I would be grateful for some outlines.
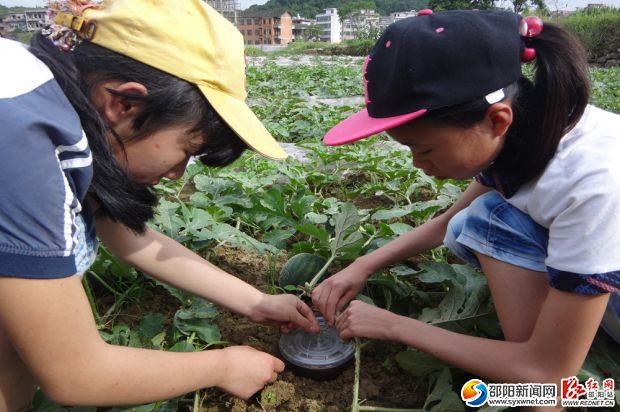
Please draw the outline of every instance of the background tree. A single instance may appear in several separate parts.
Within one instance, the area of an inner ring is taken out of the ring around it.
[[[548,12],[547,6],[544,0],[511,0],[513,7],[513,11],[516,13],[521,13],[529,9],[529,6],[533,6],[537,8],[543,12]]]
[[[320,37],[323,33],[323,28],[319,25],[315,24],[311,24],[313,25],[308,26],[304,32],[303,39],[309,41],[319,41]]]
[[[471,0],[429,0],[428,7],[434,11],[457,10],[464,10],[478,8]]]
[[[323,13],[326,8],[338,8],[341,16],[347,16],[342,10],[350,12],[356,8],[373,9],[382,15],[388,15],[394,12],[399,11],[420,10],[428,7],[428,0],[345,0],[341,1],[337,0],[270,0],[262,5],[253,5],[245,11],[249,13],[263,11],[279,11],[286,10],[294,15],[298,14],[305,17],[314,18],[316,14]],[[356,6],[351,6],[352,3],[356,3]]]
[[[353,14],[354,14],[360,10],[377,10],[377,7],[374,1],[370,0],[354,0],[356,1],[343,2],[342,6],[338,6],[338,11],[341,21],[347,18],[351,18]]]

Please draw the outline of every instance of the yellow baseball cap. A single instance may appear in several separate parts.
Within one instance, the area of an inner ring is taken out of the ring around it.
[[[197,86],[220,116],[252,149],[271,159],[285,159],[287,154],[246,104],[245,50],[242,35],[232,24],[202,0],[104,0],[102,4],[87,8],[82,13],[71,25],[84,39],[178,77]]]

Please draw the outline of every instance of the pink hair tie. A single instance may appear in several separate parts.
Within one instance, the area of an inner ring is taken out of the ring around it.
[[[543,28],[543,20],[536,16],[529,16],[521,19],[518,30],[520,35],[526,39],[526,46],[529,42],[528,40],[538,35],[542,32]],[[536,50],[530,47],[525,47],[522,53],[521,60],[526,63],[531,61],[536,58]]]

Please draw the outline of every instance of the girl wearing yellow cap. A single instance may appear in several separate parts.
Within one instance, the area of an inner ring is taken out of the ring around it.
[[[509,12],[451,11],[440,13],[424,12],[391,25],[376,44],[365,64],[366,109],[345,120],[327,133],[323,141],[330,145],[344,144],[384,131],[411,150],[414,166],[437,178],[476,179],[450,209],[379,249],[361,258],[320,285],[313,291],[313,300],[329,322],[335,322],[343,338],[364,337],[397,341],[418,348],[477,376],[501,382],[558,382],[578,372],[600,325],[620,343],[620,182],[620,116],[589,105],[589,79],[583,51],[578,42],[563,29],[532,16],[524,18]],[[361,289],[366,279],[379,269],[443,243],[465,261],[482,269],[488,280],[505,341],[466,336],[354,300],[337,318],[336,313],[347,305]],[[521,74],[521,63],[529,61],[536,63],[533,82]]]
[[[119,258],[157,279],[207,299],[258,322],[275,323],[285,330],[296,327],[318,332],[318,325],[309,307],[291,295],[269,296],[214,266],[175,241],[146,227],[156,201],[147,187],[166,177],[174,180],[182,175],[191,155],[212,166],[224,166],[234,161],[248,147],[272,159],[285,159],[286,155],[245,104],[244,50],[240,33],[201,0],[111,0],[100,4],[77,0],[50,2],[51,17],[55,23],[34,37],[31,48],[0,38],[0,124],[0,168],[4,183],[0,187],[0,376],[0,411],[15,411],[27,405],[37,385],[56,403],[71,405],[121,405],[146,403],[170,398],[204,387],[215,386],[245,399],[275,379],[284,366],[279,359],[248,347],[240,346],[194,353],[173,353],[107,345],[99,335],[79,276],[95,260],[97,237]]]

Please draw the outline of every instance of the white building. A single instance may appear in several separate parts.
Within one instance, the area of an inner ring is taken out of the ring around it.
[[[323,14],[318,14],[316,17],[316,24],[322,27],[323,31],[323,35],[321,37],[321,41],[324,41],[332,43],[340,43],[342,38],[341,37],[341,24],[337,9],[335,8],[327,8]]]
[[[10,13],[0,16],[0,36],[10,36],[14,31],[29,32],[34,32],[44,27],[50,23],[47,14],[47,9],[43,8],[37,8],[35,9],[28,9],[20,12]]]
[[[293,40],[309,40],[309,36],[308,36],[307,32],[312,26],[316,24],[315,20],[303,17],[297,14],[297,16],[293,16],[292,19]]]
[[[375,10],[361,9],[351,13],[342,21],[342,40],[349,40],[361,37],[365,38],[364,34],[374,29],[379,29],[388,25],[387,24],[381,25],[381,17]]]
[[[412,17],[417,15],[417,13],[414,9],[410,11],[404,11],[392,13],[390,14],[390,18],[392,22],[393,22],[404,19],[405,18]]]
[[[231,22],[236,25],[238,24],[238,20],[239,2],[236,0],[206,0],[207,3]]]

